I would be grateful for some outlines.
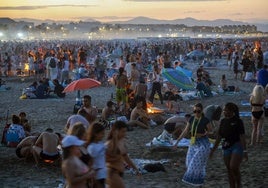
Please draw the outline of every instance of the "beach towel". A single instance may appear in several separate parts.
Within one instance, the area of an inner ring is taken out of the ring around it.
[[[252,113],[250,112],[239,112],[240,117],[251,117]]]
[[[148,143],[146,143],[146,146],[151,147],[155,146],[158,147],[156,146],[172,147],[176,142],[176,140],[172,140],[171,142],[158,139],[156,138],[158,137],[154,137],[152,141]],[[186,147],[190,146],[190,139],[182,138],[179,142],[177,146],[180,147]],[[209,139],[210,143],[211,143],[210,147],[212,148],[214,144],[215,140],[213,139]]]
[[[242,106],[250,106],[250,102],[246,100],[242,100],[241,103]]]

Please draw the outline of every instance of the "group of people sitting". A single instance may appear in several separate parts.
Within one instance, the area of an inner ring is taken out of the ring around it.
[[[48,98],[54,96],[50,94],[54,94],[56,97],[63,98],[65,97],[65,93],[63,93],[64,88],[62,84],[61,85],[57,79],[55,79],[52,81],[46,78],[45,78],[43,79],[42,79],[38,82],[34,81],[30,86],[24,89],[22,94],[21,99],[26,99],[28,98],[33,99],[37,98],[38,99],[43,99]]]
[[[10,128],[17,126],[19,138],[15,145],[7,145],[11,147],[16,147],[16,154],[19,158],[23,158],[31,160],[34,159],[36,165],[53,163],[54,164],[60,163],[61,165],[66,185],[73,187],[84,187],[89,184],[95,187],[105,187],[105,184],[109,184],[112,187],[119,187],[123,185],[122,175],[125,168],[125,164],[132,168],[139,174],[138,169],[128,156],[125,146],[124,140],[128,125],[123,121],[115,120],[110,128],[106,144],[103,141],[106,127],[105,123],[97,118],[98,113],[97,108],[91,105],[91,98],[89,95],[83,96],[83,104],[76,114],[70,116],[67,121],[64,129],[65,135],[55,132],[50,128],[45,129],[44,132],[27,135],[24,127],[26,124],[21,122],[26,122],[25,113],[22,119],[15,115],[12,116],[12,123],[7,131],[8,133]],[[110,100],[102,112],[102,117],[110,118],[109,107],[114,104]],[[7,141],[9,144],[10,140]]]

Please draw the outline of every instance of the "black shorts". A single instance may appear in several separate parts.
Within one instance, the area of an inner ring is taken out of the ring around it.
[[[255,119],[260,119],[262,116],[264,111],[254,111],[253,110],[252,115]]]
[[[53,161],[58,159],[60,156],[60,154],[58,153],[53,155],[49,155],[45,153],[44,154],[42,150],[40,154],[41,159],[45,160],[49,160]]]

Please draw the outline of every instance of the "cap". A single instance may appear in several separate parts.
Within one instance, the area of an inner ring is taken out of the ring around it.
[[[68,135],[64,137],[62,141],[62,147],[64,148],[72,146],[80,146],[84,144],[85,142],[81,140],[77,137],[72,135]]]

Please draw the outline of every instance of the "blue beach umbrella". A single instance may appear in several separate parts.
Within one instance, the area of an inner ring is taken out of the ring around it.
[[[165,68],[162,73],[163,77],[164,77],[171,83],[180,89],[188,90],[192,90],[194,89],[194,85],[191,79],[182,72],[172,68]]]

